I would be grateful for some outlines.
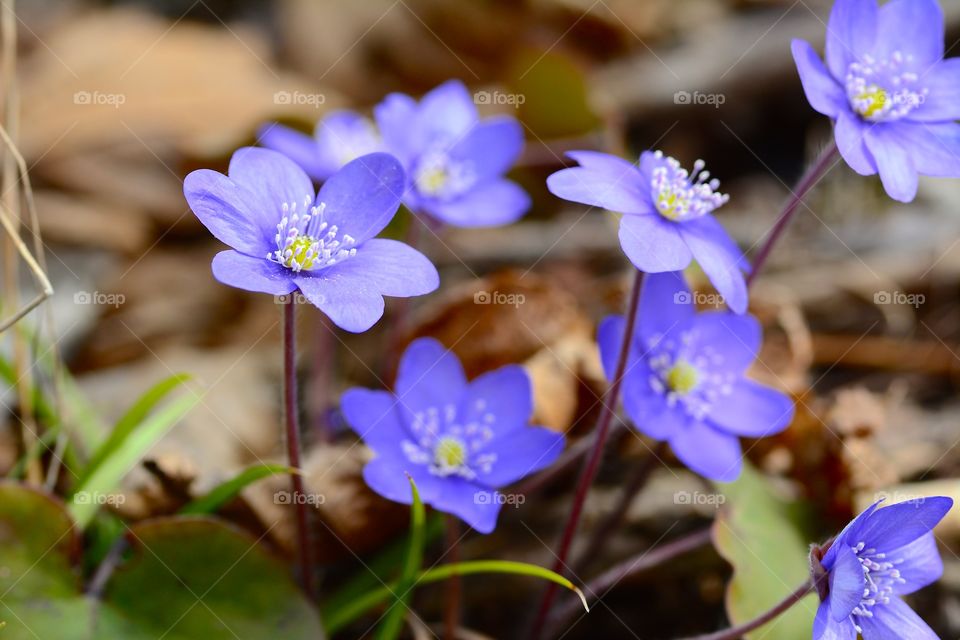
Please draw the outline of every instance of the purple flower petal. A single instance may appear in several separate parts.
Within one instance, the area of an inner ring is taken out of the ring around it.
[[[868,149],[865,140],[865,133],[869,125],[865,124],[861,119],[848,110],[844,110],[839,112],[835,126],[835,136],[837,147],[846,163],[858,174],[866,176],[877,174],[877,167],[872,155]]]
[[[360,114],[347,110],[333,111],[317,122],[314,133],[315,143],[319,151],[320,159],[327,174],[322,179],[327,178],[349,162],[365,155],[383,150],[383,144],[372,122]]]
[[[890,552],[889,557],[898,560],[897,568],[904,582],[895,583],[892,587],[895,594],[900,595],[908,595],[938,580],[943,575],[943,563],[937,547],[936,539],[932,532],[922,536],[910,544]]]
[[[252,210],[250,193],[226,176],[213,170],[201,169],[190,173],[184,180],[184,195],[192,211],[213,236],[225,244],[247,254],[262,257],[276,247],[271,238],[280,219],[280,203],[275,203],[269,212],[276,212],[277,220],[270,220],[263,210]]]
[[[426,256],[406,244],[395,240],[374,238],[361,245],[353,258],[347,259],[327,269],[324,275],[331,278],[351,278],[358,277],[374,284],[382,296],[409,297],[427,294],[437,289],[439,285],[439,277],[436,269]]]
[[[721,295],[730,309],[737,313],[745,313],[748,303],[748,293],[742,270],[748,264],[739,249],[719,223],[709,215],[687,223],[680,227],[682,235],[694,257],[713,285]]]
[[[644,342],[670,334],[678,335],[679,331],[687,327],[696,315],[696,306],[691,292],[681,271],[645,275],[639,306],[637,335],[642,339],[636,343],[640,354],[648,348]]]
[[[848,618],[861,601],[865,586],[864,571],[857,555],[850,547],[845,546],[838,551],[833,569],[829,572],[829,600],[830,614],[833,620],[839,622]]]
[[[329,275],[322,270],[316,272],[304,271],[297,274],[294,280],[307,300],[321,310],[339,327],[349,332],[360,333],[369,329],[382,317],[384,309],[384,301],[377,284],[366,278]]]
[[[524,137],[522,125],[515,119],[507,116],[500,116],[487,119],[474,126],[467,135],[458,141],[451,149],[450,154],[451,159],[467,162],[478,183],[500,177],[508,171],[516,161],[523,149]]]
[[[336,169],[328,166],[321,158],[316,138],[278,123],[271,123],[260,128],[257,135],[258,141],[262,146],[279,152],[288,157],[301,167],[308,175],[317,180],[324,180]]]
[[[438,510],[456,515],[480,533],[487,534],[493,532],[502,503],[497,498],[496,492],[457,477],[448,477],[442,482],[439,495],[432,500],[432,506]]]
[[[462,227],[479,227],[503,225],[515,222],[529,209],[531,202],[529,195],[515,183],[505,179],[497,179],[480,184],[455,200],[445,202],[433,200],[423,202],[423,207],[430,215],[445,223]]]
[[[459,359],[438,341],[431,338],[419,338],[409,345],[403,355],[399,367],[395,388],[401,404],[415,412],[434,407],[438,408],[450,404],[457,404],[467,388],[467,380]]]
[[[783,393],[747,379],[741,379],[734,384],[731,394],[720,398],[714,405],[709,416],[711,421],[724,430],[737,435],[757,438],[770,436],[781,432],[791,423],[794,413],[794,404],[790,397]]]
[[[330,224],[338,226],[342,232],[351,235],[359,245],[377,235],[391,220],[399,207],[404,189],[404,171],[397,158],[385,153],[375,153],[360,157],[350,162],[325,182],[317,197],[317,203],[325,203],[324,220]]]
[[[416,150],[416,133],[413,123],[416,116],[417,104],[415,100],[409,96],[401,93],[391,93],[382,101],[374,107],[374,116],[378,129],[388,150],[407,164],[411,161]]]
[[[697,344],[710,349],[722,360],[716,366],[725,371],[743,373],[755,360],[760,348],[762,339],[762,330],[758,321],[751,315],[737,315],[722,311],[700,313],[692,325],[695,331]]]
[[[614,377],[617,363],[621,349],[626,320],[623,315],[609,315],[600,322],[597,331],[597,341],[603,368],[608,381]]]
[[[918,174],[909,147],[903,147],[897,128],[902,125],[895,123],[873,126],[865,131],[866,144],[876,162],[883,186],[890,197],[901,202],[910,202],[915,198],[918,187]]]
[[[872,53],[877,33],[878,12],[876,0],[836,0],[833,6],[827,27],[826,56],[830,71],[835,78],[846,78],[849,64],[862,55]]]
[[[648,273],[672,272],[681,270],[689,265],[693,257],[690,249],[682,236],[681,227],[685,224],[670,221],[655,213],[636,215],[624,215],[621,219],[619,229],[619,238],[622,249],[636,268]]]
[[[960,119],[960,58],[950,58],[932,66],[929,70],[921,74],[920,85],[929,89],[929,93],[922,104],[908,114],[907,118],[912,121],[933,122],[946,122]]]
[[[458,415],[464,423],[477,422],[490,428],[495,438],[522,429],[526,429],[533,412],[533,395],[531,381],[525,370],[520,365],[509,365],[486,373],[471,381],[459,404]]]
[[[879,500],[863,511],[842,530],[836,537],[834,542],[827,551],[821,563],[828,570],[832,569],[838,549],[844,546],[855,546],[859,540],[859,532],[882,502]],[[857,541],[852,539],[857,537]]]
[[[629,214],[634,213],[653,213],[653,207],[649,200],[649,195],[645,195],[639,172],[633,165],[626,166],[618,165],[618,171],[612,173],[607,169],[580,167],[567,168],[554,173],[547,178],[547,184],[549,191],[558,197],[571,201],[603,208],[612,211]]]
[[[645,435],[659,441],[669,440],[675,435],[686,429],[691,419],[679,405],[669,406],[664,396],[652,390],[650,382],[653,373],[644,363],[629,371],[623,383],[623,403],[624,409],[636,428]]]
[[[856,640],[857,634],[852,624],[848,619],[841,622],[834,621],[829,614],[829,596],[828,599],[820,604],[815,617],[813,628],[813,640]]]
[[[361,388],[353,388],[344,393],[341,399],[341,410],[348,424],[367,445],[378,453],[389,452],[396,449],[399,443],[411,437],[402,422],[398,402],[394,395],[385,391],[377,391]]]
[[[478,122],[479,116],[472,96],[464,84],[458,80],[450,80],[440,85],[424,95],[420,102],[417,117],[418,136],[421,140],[438,139],[456,139],[461,137]]]
[[[565,441],[562,435],[538,426],[524,426],[506,435],[499,437],[482,449],[482,454],[496,454],[496,460],[492,463],[489,473],[479,472],[477,479],[479,483],[492,488],[504,486],[548,466],[556,460],[563,451]]]
[[[600,171],[615,175],[623,175],[632,176],[634,172],[638,172],[640,167],[618,156],[602,152],[586,150],[565,152],[565,155],[575,161],[583,168],[591,169]],[[654,154],[647,152],[652,159]]]
[[[858,539],[847,538],[847,543],[853,545],[862,541],[881,553],[886,553],[907,545],[931,531],[952,507],[953,501],[945,497],[929,497],[918,500],[900,503],[878,509],[868,518],[858,530],[850,534]]]
[[[363,475],[365,481],[372,490],[386,499],[403,504],[412,504],[412,493],[407,474],[413,478],[423,503],[433,504],[443,489],[441,480],[437,477],[432,475],[422,466],[413,464],[395,457],[379,455],[364,466]]]
[[[859,616],[855,619],[864,631],[862,635],[865,640],[940,640],[935,632],[907,605],[897,597],[891,597],[887,603],[873,607],[873,617]]]
[[[817,111],[824,115],[834,118],[842,111],[848,109],[848,101],[843,87],[832,77],[811,45],[805,41],[794,39],[791,45],[792,52],[808,102]]]
[[[226,250],[217,254],[212,261],[212,269],[214,277],[221,283],[249,291],[279,295],[285,295],[295,291],[297,287],[291,276],[291,272],[280,265],[262,258],[257,258],[232,250]]]
[[[960,177],[960,124],[950,122],[923,124],[899,123],[896,132],[902,146],[909,149],[914,164],[919,174],[936,177]]]
[[[936,0],[890,0],[879,10],[877,26],[876,45],[873,54],[880,59],[888,58],[898,51],[912,55],[915,61],[922,69],[940,60],[944,54],[944,18],[942,10]]]
[[[721,482],[730,482],[738,478],[742,465],[742,453],[738,439],[734,436],[723,433],[702,422],[690,421],[686,427],[673,434],[669,442],[676,456],[688,467],[695,472],[709,479]]]
[[[249,201],[248,210],[252,211],[267,235],[272,241],[277,225],[283,216],[281,209],[282,203],[295,204],[302,209],[312,204],[315,193],[312,182],[306,173],[293,161],[281,153],[268,149],[245,147],[236,151],[231,158],[229,169],[229,178],[246,190]]]

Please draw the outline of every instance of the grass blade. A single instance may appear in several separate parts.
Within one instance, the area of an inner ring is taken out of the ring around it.
[[[416,583],[422,564],[425,541],[425,509],[414,480],[408,475],[412,493],[410,539],[407,553],[400,579],[394,592],[398,594],[394,603],[388,611],[384,621],[378,630],[377,640],[395,640],[399,635],[403,625],[404,615],[407,608],[406,603]]]
[[[298,473],[297,470],[283,465],[266,463],[250,466],[231,479],[219,485],[203,496],[187,504],[178,512],[182,515],[203,515],[215,513],[219,508],[239,494],[244,488],[261,479],[278,474]]]

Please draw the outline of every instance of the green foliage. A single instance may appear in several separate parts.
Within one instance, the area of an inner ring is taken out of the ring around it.
[[[377,636],[378,640],[393,640],[399,636],[402,627],[409,594],[414,588],[422,563],[425,541],[425,509],[414,480],[408,476],[411,487],[412,495],[410,536],[407,554],[400,579],[397,584],[396,595],[396,600],[387,613],[384,621],[380,627]]]
[[[300,472],[284,465],[264,463],[251,466],[245,469],[233,478],[219,485],[205,495],[184,506],[179,513],[183,515],[201,515],[214,513],[222,506],[238,495],[245,488],[256,481],[273,475]]]

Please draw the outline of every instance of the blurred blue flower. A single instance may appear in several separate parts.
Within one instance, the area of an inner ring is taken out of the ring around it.
[[[936,0],[892,0],[879,9],[876,0],[836,0],[830,17],[826,40],[826,67],[809,43],[796,39],[791,46],[806,95],[813,109],[835,120],[835,136],[838,148],[850,168],[863,175],[879,174],[887,193],[896,200],[908,202],[916,196],[919,174],[941,177],[960,177],[960,126],[955,122],[960,116],[960,58],[944,59],[944,16]]]
[[[508,224],[520,218],[530,208],[530,197],[519,186],[503,177],[520,155],[524,142],[522,126],[516,119],[508,116],[496,116],[480,120],[473,98],[460,81],[448,81],[426,94],[419,102],[402,93],[390,93],[374,110],[375,119],[387,150],[401,160],[408,174],[408,186],[404,202],[413,211],[427,214],[446,224],[463,227],[475,227]]]
[[[292,159],[316,181],[323,182],[349,162],[361,156],[383,150],[383,145],[373,121],[347,109],[330,113],[316,123],[313,137],[278,123],[264,125],[258,133],[259,142],[265,147],[282,153]]]
[[[391,220],[399,207],[405,173],[396,159],[385,153],[368,154],[353,161],[331,176],[316,195],[308,175],[289,158],[272,150],[248,147],[237,150],[231,159],[228,176],[206,168],[189,173],[184,182],[184,194],[193,212],[216,238],[233,248],[217,254],[212,263],[213,275],[222,283],[252,291],[284,296],[298,290],[338,326],[352,332],[364,332],[379,320],[384,310],[383,295],[405,297],[429,293],[439,286],[438,272],[426,257],[399,241],[374,238]]]
[[[824,594],[815,619],[813,640],[856,640],[858,632],[866,640],[910,639],[915,640],[935,640],[939,637],[900,598],[934,582],[942,575],[943,567],[932,530],[951,508],[954,501],[946,497],[929,497],[901,503],[878,509],[879,502],[872,505],[849,524],[832,543],[820,562],[827,573],[828,585],[819,589]]]
[[[669,443],[676,456],[693,471],[716,481],[731,481],[739,475],[743,462],[738,436],[760,438],[778,433],[789,425],[794,414],[793,403],[787,395],[746,378],[744,373],[757,356],[761,342],[761,328],[753,316],[717,311],[697,313],[693,297],[680,272],[647,275],[641,295],[637,328],[630,344],[626,371],[622,384],[624,409],[636,427],[651,438]],[[608,378],[613,378],[624,337],[625,319],[621,316],[610,316],[598,328],[598,340],[603,365]]]
[[[340,403],[347,422],[377,455],[364,469],[364,479],[375,492],[390,500],[408,504],[413,500],[405,472],[412,476],[424,502],[443,512],[454,514],[482,533],[493,532],[501,505],[509,501],[496,490],[551,464],[564,449],[564,437],[542,427],[527,426],[533,410],[531,382],[522,367],[513,365],[494,370],[468,382],[458,358],[434,339],[420,338],[407,347],[400,364],[394,393],[357,388],[345,392]]]
[[[674,159],[659,152],[645,152],[641,155],[639,167],[616,156],[592,151],[578,151],[567,153],[581,166],[564,169],[549,176],[547,182],[549,190],[558,197],[624,214],[620,222],[619,235],[621,246],[629,259],[640,270],[651,274],[683,270],[695,259],[731,309],[739,313],[746,312],[748,300],[747,288],[742,272],[749,265],[738,247],[711,213],[727,202],[728,196],[718,192],[719,183],[704,170],[704,163],[698,160],[691,175]]]

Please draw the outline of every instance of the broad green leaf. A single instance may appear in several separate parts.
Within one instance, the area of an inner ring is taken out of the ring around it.
[[[589,611],[583,592],[564,577],[550,570],[534,565],[521,562],[492,560],[481,560],[447,564],[421,572],[417,578],[416,585],[427,584],[442,581],[456,575],[491,574],[509,574],[536,577],[556,583],[576,593],[581,600],[585,609]],[[323,620],[328,633],[333,634],[371,609],[383,603],[393,595],[397,587],[396,582],[367,593],[338,610],[325,609]]]
[[[261,479],[278,474],[299,473],[298,470],[283,465],[267,463],[250,466],[231,479],[219,485],[205,495],[184,506],[179,513],[183,515],[201,515],[214,513],[222,506],[239,494],[244,488]]]
[[[200,397],[191,394],[177,399],[155,412],[126,437],[115,450],[98,465],[95,470],[83,483],[79,484],[69,504],[70,512],[80,527],[84,529],[101,505],[101,497],[108,496],[116,489],[122,479],[163,436],[177,423],[200,401]]]
[[[416,583],[417,575],[421,569],[425,542],[425,509],[414,480],[408,476],[412,493],[410,538],[407,554],[400,579],[397,584],[396,595],[396,601],[388,611],[384,621],[378,631],[378,640],[393,640],[398,637],[402,628],[406,606],[410,594]]]
[[[724,495],[724,503],[719,511],[713,527],[714,543],[720,555],[733,566],[733,575],[727,587],[726,606],[731,623],[742,624],[769,610],[808,579],[808,543],[791,518],[791,505],[774,491],[765,477],[746,463],[740,477],[733,483],[718,485]],[[816,597],[811,594],[775,620],[744,636],[749,640],[776,638],[780,640],[809,640],[812,634],[812,621],[817,609]]]
[[[191,378],[184,374],[177,374],[158,383],[141,396],[119,420],[103,443],[97,448],[77,482],[78,487],[83,485],[113,453],[119,449],[130,435],[147,417],[162,400],[171,392]]]
[[[556,50],[543,52],[539,50],[527,49],[516,55],[506,75],[513,78],[510,82],[511,95],[505,97],[514,99],[520,119],[539,138],[546,139],[570,137],[588,133],[596,129],[599,121],[591,110],[584,68],[564,53]]]

